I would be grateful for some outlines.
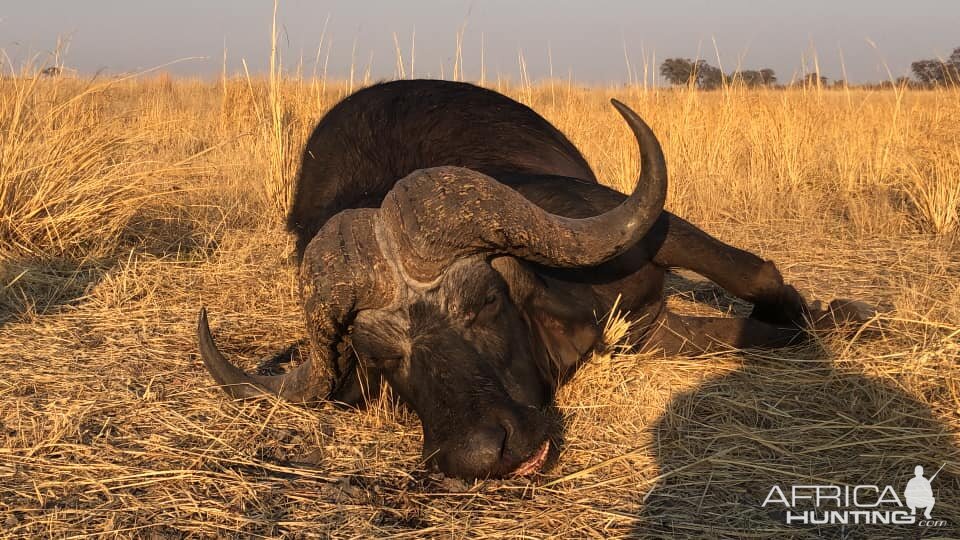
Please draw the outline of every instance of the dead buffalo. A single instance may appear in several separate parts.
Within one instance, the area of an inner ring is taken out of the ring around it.
[[[300,287],[310,345],[309,359],[286,374],[271,376],[247,374],[226,360],[213,342],[203,310],[199,322],[199,344],[203,360],[215,380],[235,398],[271,394],[302,402],[328,399],[358,405],[382,377],[422,421],[425,459],[446,474],[467,478],[528,474],[540,469],[549,449],[548,414],[554,391],[597,346],[602,334],[596,317],[610,311],[615,300],[637,320],[631,339],[641,347],[662,349],[669,353],[699,353],[715,347],[778,347],[802,339],[810,323],[832,314],[810,309],[794,288],[784,283],[773,263],[719,241],[663,208],[668,174],[660,145],[649,127],[627,106],[612,100],[639,143],[642,172],[630,197],[599,184],[583,157],[564,135],[529,108],[493,91],[462,83],[422,80],[381,83],[353,94],[332,108],[320,121],[307,144],[287,226],[297,239]],[[671,266],[698,272],[755,306],[750,318],[682,317],[664,310],[664,276]]]

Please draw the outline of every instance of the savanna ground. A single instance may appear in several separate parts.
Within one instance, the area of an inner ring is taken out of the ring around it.
[[[348,91],[347,85],[308,80],[199,82],[159,76],[110,81],[24,77],[0,79],[0,476],[0,537],[184,537],[531,536],[855,537],[954,536],[960,523],[960,222],[960,92],[949,90],[659,90],[636,87],[585,88],[560,82],[500,87],[548,118],[573,139],[604,182],[627,191],[638,170],[636,144],[607,99],[617,96],[649,121],[664,145],[671,176],[668,208],[728,242],[772,259],[809,299],[856,298],[880,305],[879,335],[821,336],[814,346],[770,352],[735,351],[692,359],[612,354],[595,357],[557,397],[565,424],[559,461],[539,478],[466,484],[441,481],[422,471],[417,417],[386,398],[361,411],[299,407],[272,399],[235,403],[213,386],[195,351],[197,309],[206,304],[223,351],[248,368],[305,334],[282,215],[303,142],[316,120]],[[916,463],[931,472],[946,463],[933,485],[938,497],[934,516],[949,523],[940,528],[786,526],[779,507],[759,506],[773,484],[892,484],[900,494]],[[705,282],[677,279],[669,292],[677,310],[742,314],[750,308]],[[623,322],[608,329],[614,340]]]

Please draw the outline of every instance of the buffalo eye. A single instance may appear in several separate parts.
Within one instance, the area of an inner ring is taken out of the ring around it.
[[[500,291],[496,290],[492,290],[485,295],[482,305],[473,313],[467,325],[471,325],[479,319],[489,317],[497,314],[500,310],[502,295]]]
[[[372,347],[365,350],[358,350],[359,355],[367,366],[383,370],[391,371],[400,367],[404,361],[404,355],[400,352],[395,350],[391,347]]]
[[[384,356],[369,359],[373,367],[387,371],[392,371],[397,369],[403,363],[403,356]]]
[[[400,366],[404,360],[404,355],[403,351],[394,340],[368,332],[366,327],[355,328],[351,336],[351,345],[365,363],[378,369],[391,370]]]

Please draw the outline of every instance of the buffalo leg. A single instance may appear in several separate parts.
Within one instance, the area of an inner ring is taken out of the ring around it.
[[[712,351],[751,348],[778,348],[801,342],[806,336],[806,332],[795,326],[779,326],[754,319],[742,318],[683,316],[665,311],[649,329],[641,350],[661,350],[668,355],[696,355]]]
[[[646,329],[641,350],[653,350],[662,349],[665,353],[693,355],[719,350],[754,348],[777,348],[800,343],[811,336],[808,330],[789,324],[772,324],[752,318],[742,318],[683,316],[663,310],[654,322]],[[818,303],[810,310],[809,331],[829,331],[855,324],[860,325],[869,321],[876,315],[875,309],[867,303],[838,299],[823,307]]]
[[[809,315],[805,301],[793,287],[784,283],[782,276],[774,264],[748,252],[723,243],[685,220],[667,212],[663,213],[647,237],[658,244],[652,260],[657,264],[666,267],[678,267],[692,270],[716,283],[734,295],[755,304],[750,318],[774,324],[803,325],[804,318]]]

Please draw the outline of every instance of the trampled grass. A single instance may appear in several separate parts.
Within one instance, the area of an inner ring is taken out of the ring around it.
[[[879,338],[825,336],[818,347],[760,353],[734,352],[693,359],[614,355],[594,358],[557,397],[565,422],[561,455],[553,467],[537,479],[460,484],[436,481],[420,471],[420,429],[415,415],[385,399],[364,411],[300,407],[273,400],[234,403],[213,387],[196,354],[194,327],[199,305],[206,305],[224,352],[248,366],[304,335],[283,211],[302,144],[319,116],[346,93],[347,85],[323,81],[239,79],[216,83],[150,77],[101,83],[70,79],[0,79],[0,386],[0,537],[81,537],[520,536],[843,536],[851,527],[786,526],[780,509],[760,506],[772,484],[892,484],[900,491],[918,463],[932,470],[947,463],[933,485],[938,497],[934,515],[949,524],[928,533],[952,536],[960,525],[960,221],[960,92],[947,90],[644,90],[639,87],[587,88],[561,82],[493,87],[524,101],[569,134],[605,183],[628,190],[638,168],[633,139],[607,101],[614,96],[633,106],[650,123],[664,145],[671,177],[667,207],[722,239],[773,260],[809,298],[855,297],[882,306]],[[676,309],[743,312],[746,307],[708,284],[675,279],[668,292]],[[854,528],[854,535],[896,538],[915,532],[880,525]]]

